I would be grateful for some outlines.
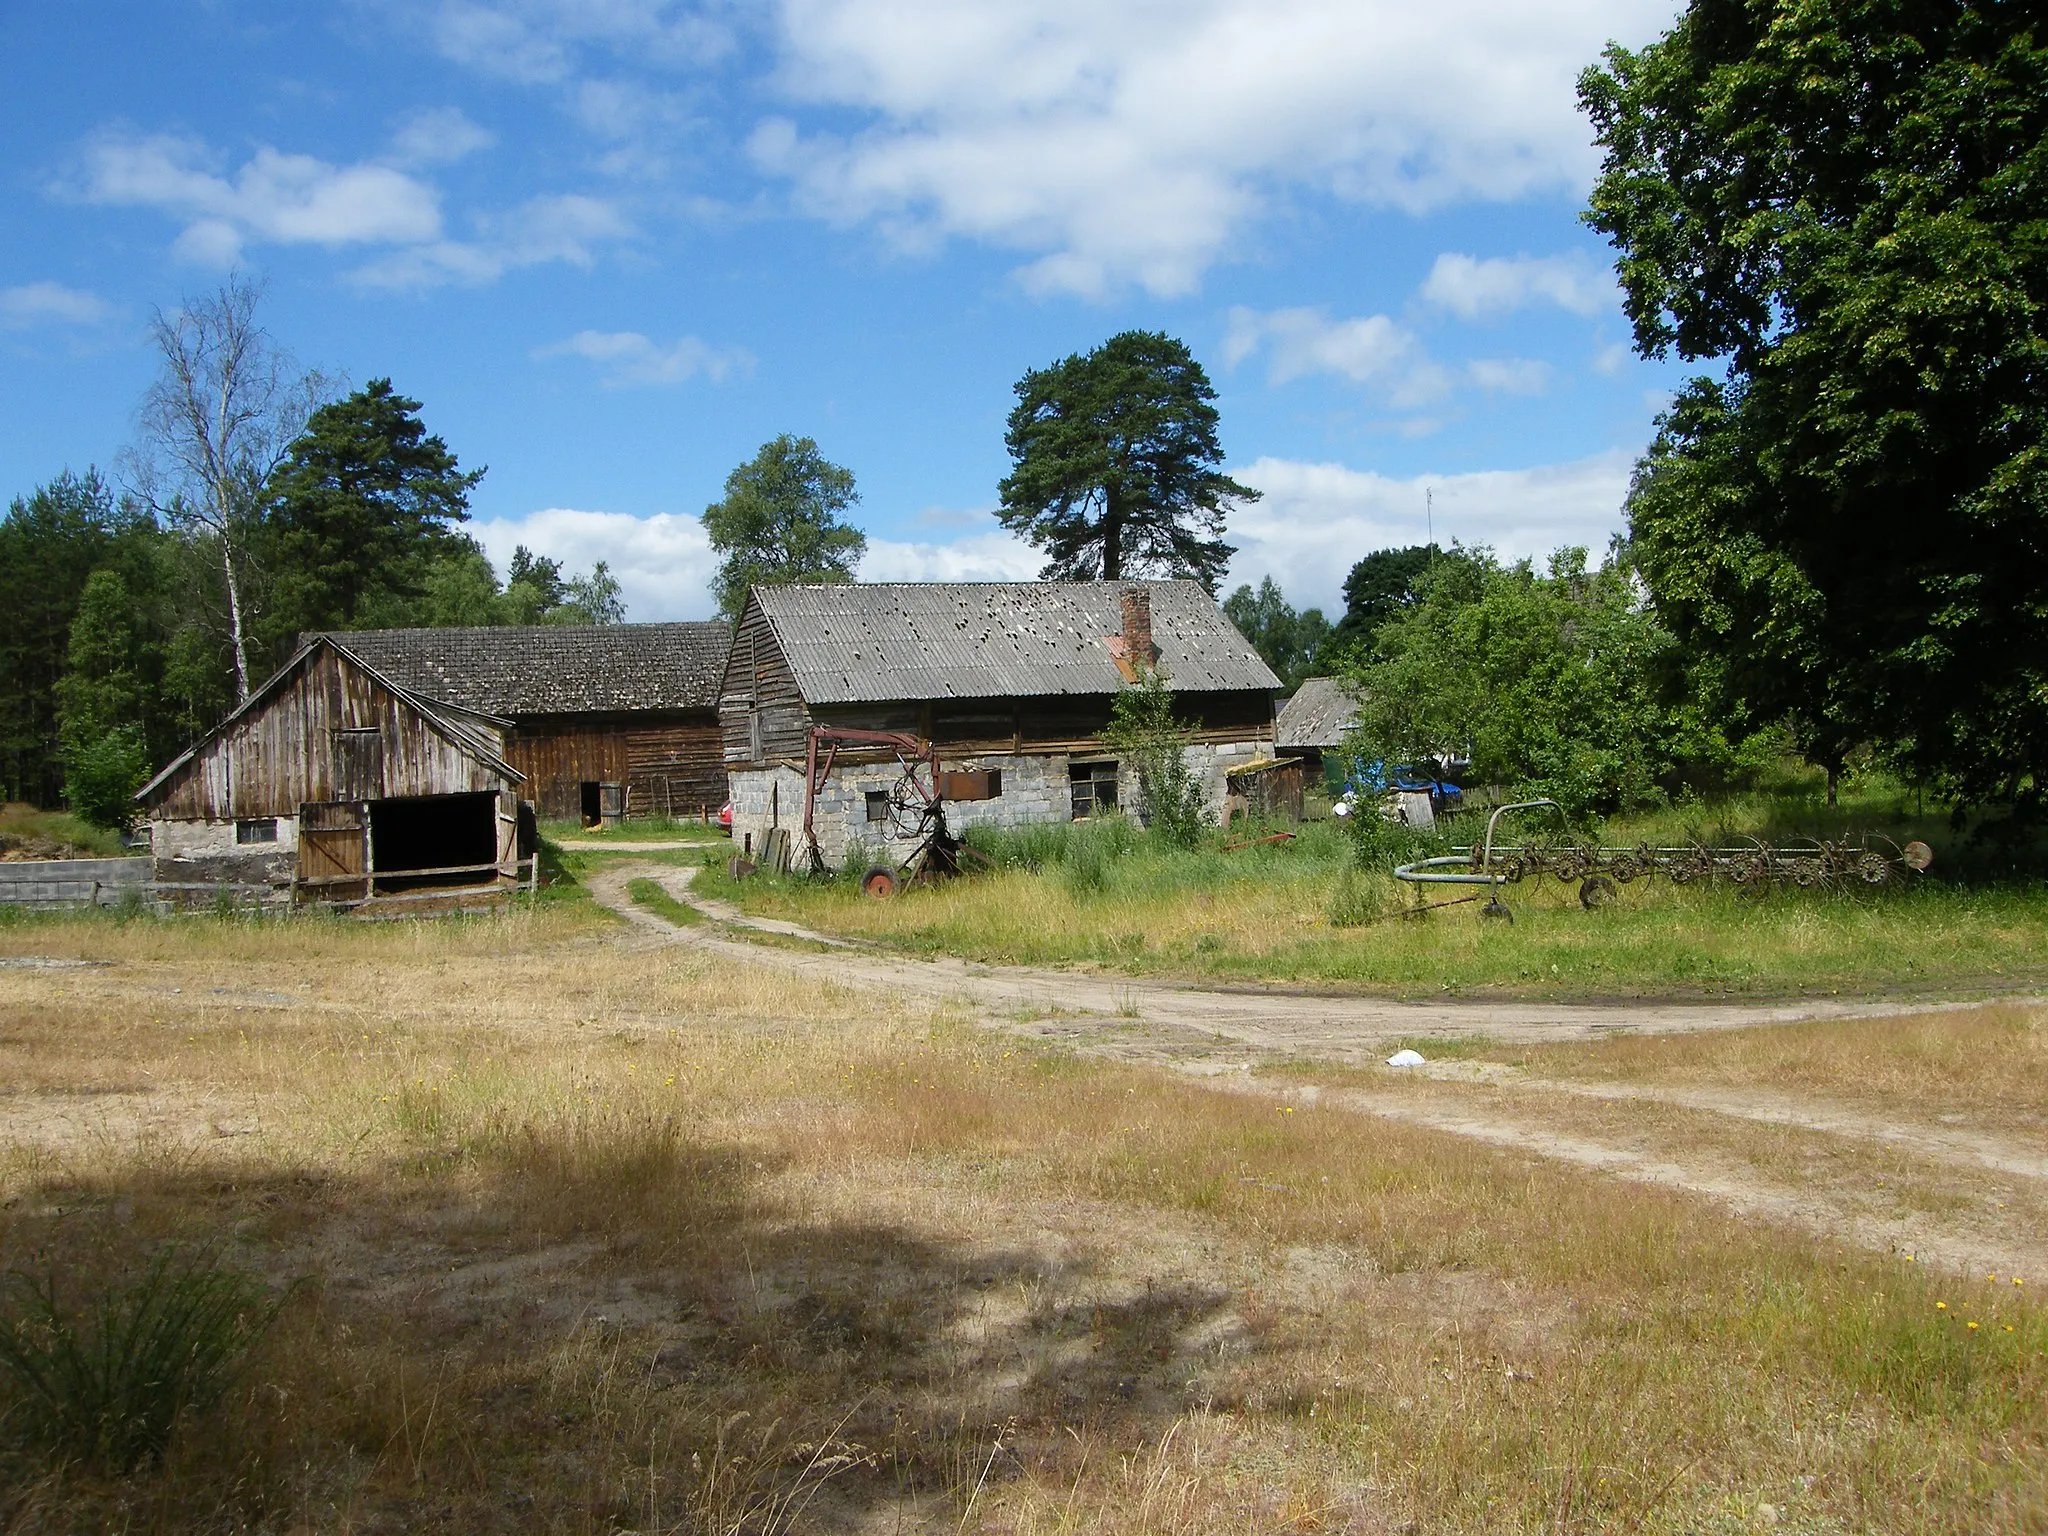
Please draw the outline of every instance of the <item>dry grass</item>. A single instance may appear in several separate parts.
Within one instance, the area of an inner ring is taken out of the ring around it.
[[[310,1276],[229,1405],[176,1439],[162,1468],[111,1482],[18,1457],[5,1461],[0,1524],[38,1529],[1232,1531],[1941,1530],[2035,1530],[2048,1516],[2048,1323],[2024,1289],[1954,1279],[1731,1220],[1707,1203],[1612,1184],[1450,1138],[1027,1050],[897,1001],[806,990],[768,972],[607,944],[589,913],[545,912],[479,923],[393,927],[55,924],[0,933],[4,951],[115,962],[70,970],[0,969],[0,1248],[90,1273],[119,1272],[164,1237],[210,1238],[273,1285]]]

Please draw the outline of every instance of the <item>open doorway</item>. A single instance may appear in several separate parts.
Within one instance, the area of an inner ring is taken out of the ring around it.
[[[492,791],[427,797],[378,800],[369,804],[370,841],[377,893],[442,886],[478,885],[490,879],[497,863],[497,796]]]
[[[587,828],[596,827],[602,823],[601,784],[596,781],[583,781],[580,785],[580,808],[581,824]]]

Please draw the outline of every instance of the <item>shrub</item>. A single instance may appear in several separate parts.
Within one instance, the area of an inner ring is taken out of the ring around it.
[[[54,1270],[9,1276],[13,1304],[0,1319],[0,1371],[13,1411],[29,1439],[108,1470],[124,1473],[160,1456],[181,1417],[210,1408],[227,1388],[250,1347],[267,1331],[282,1303],[255,1280],[221,1265],[216,1254],[166,1244],[132,1281],[114,1283],[73,1305],[61,1298]]]
[[[1100,736],[1104,743],[1133,765],[1138,777],[1142,813],[1147,829],[1175,847],[1196,847],[1208,822],[1206,790],[1187,759],[1193,727],[1181,725],[1174,716],[1172,698],[1163,675],[1151,670],[1135,685],[1121,690],[1113,702],[1110,723]]]

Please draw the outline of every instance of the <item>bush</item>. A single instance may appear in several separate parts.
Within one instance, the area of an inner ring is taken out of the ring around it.
[[[140,729],[123,725],[89,740],[69,740],[63,750],[66,797],[73,811],[92,826],[123,832],[133,824],[138,810],[133,795],[149,778],[149,754]]]
[[[54,1271],[9,1276],[14,1304],[0,1320],[0,1375],[15,1419],[30,1440],[104,1469],[124,1473],[160,1456],[181,1417],[212,1407],[230,1383],[247,1352],[273,1322],[282,1303],[254,1280],[221,1265],[216,1254],[166,1245],[131,1282],[113,1284],[75,1306],[62,1300]]]
[[[1187,750],[1194,729],[1175,720],[1172,697],[1162,674],[1151,670],[1138,684],[1121,690],[1113,701],[1110,725],[1100,734],[1103,742],[1131,764],[1138,775],[1142,815],[1147,829],[1175,847],[1186,849],[1196,847],[1208,822],[1206,787],[1188,763]]]
[[[1355,865],[1348,864],[1339,871],[1326,911],[1328,921],[1335,927],[1355,927],[1370,923],[1397,910],[1402,904],[1396,882],[1382,872],[1361,870]]]

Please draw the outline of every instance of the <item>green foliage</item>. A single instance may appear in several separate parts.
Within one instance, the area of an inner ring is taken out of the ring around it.
[[[683,926],[693,925],[702,921],[702,915],[696,908],[676,899],[656,880],[649,878],[636,878],[628,882],[627,893],[634,904],[654,913],[674,925]]]
[[[1230,506],[1258,499],[1259,493],[1221,474],[1214,388],[1184,343],[1160,333],[1132,331],[1116,335],[1092,351],[1028,373],[1019,381],[1005,439],[1014,467],[1000,485],[1002,525],[1046,552],[1045,579],[1115,580],[1148,574],[1194,578],[1213,593],[1234,550],[1221,539]]]
[[[841,518],[859,499],[852,472],[823,458],[814,439],[783,434],[763,445],[752,460],[734,469],[726,480],[724,499],[707,507],[702,520],[712,548],[722,559],[712,585],[723,615],[736,621],[750,586],[807,582],[840,583],[853,581],[853,569],[866,550],[866,535]]]
[[[251,1345],[270,1327],[281,1303],[254,1280],[222,1266],[213,1254],[165,1246],[132,1281],[111,1283],[94,1295],[73,1299],[62,1294],[54,1269],[10,1276],[13,1304],[0,1319],[0,1381],[16,1412],[9,1416],[29,1438],[58,1453],[77,1457],[103,1470],[126,1473],[161,1455],[181,1418],[208,1409],[224,1391]]]
[[[1458,550],[1438,561],[1422,576],[1417,604],[1378,629],[1373,654],[1353,669],[1362,709],[1350,749],[1363,761],[1420,762],[1470,755],[1472,779],[1558,800],[1574,818],[1659,803],[1685,767],[1725,762],[1730,749],[1684,696],[1672,638],[1646,604],[1634,571],[1623,557],[1589,571],[1584,549],[1561,550],[1541,575],[1526,562],[1503,567],[1486,550]]]
[[[551,615],[551,622],[573,622],[597,626],[618,625],[626,621],[621,584],[611,573],[606,562],[597,561],[587,576],[573,578],[568,584],[568,598],[558,613],[575,615],[574,619],[556,619]]]
[[[453,526],[467,519],[468,496],[485,471],[464,472],[440,436],[428,434],[419,416],[420,402],[398,394],[388,379],[375,379],[362,389],[315,411],[266,487],[268,516],[262,545],[273,584],[265,624],[274,652],[288,651],[298,632],[349,628],[413,618],[440,560],[473,552],[475,546],[453,534]]]
[[[60,756],[65,768],[65,793],[71,808],[88,822],[109,829],[126,829],[135,817],[134,793],[147,780],[150,757],[142,725],[143,686],[140,674],[140,637],[132,596],[118,572],[102,568],[88,578],[71,631],[67,672],[59,684]]]
[[[1326,908],[1326,917],[1333,928],[1361,927],[1388,916],[1402,908],[1402,899],[1398,885],[1386,871],[1362,869],[1358,863],[1347,863],[1340,870]]]
[[[1373,550],[1354,564],[1342,587],[1347,607],[1326,648],[1331,652],[1354,650],[1370,640],[1381,624],[1413,607],[1419,599],[1421,577],[1444,552],[1435,544]]]
[[[1197,843],[1207,822],[1205,786],[1189,764],[1186,750],[1199,723],[1184,726],[1176,719],[1172,696],[1164,675],[1149,668],[1136,684],[1122,689],[1112,702],[1111,719],[1099,738],[1134,769],[1139,780],[1140,810],[1147,830],[1176,847],[1191,848]]]
[[[1298,612],[1288,604],[1273,577],[1265,577],[1257,589],[1242,584],[1221,603],[1225,614],[1251,644],[1288,689],[1296,688],[1315,672],[1333,630],[1320,609],[1312,608]]]
[[[2048,45],[2034,8],[1976,0],[1936,7],[1842,0],[1792,7],[1695,0],[1668,34],[1639,52],[1613,47],[1579,87],[1607,156],[1586,218],[1612,238],[1639,352],[1726,361],[1726,377],[1694,379],[1665,417],[1630,497],[1632,539],[1665,623],[1698,656],[1723,705],[1791,721],[1815,760],[1839,764],[1850,742],[1870,741],[1959,799],[2040,801],[2048,768],[2047,552],[2038,535],[2048,496],[2048,156]]]

